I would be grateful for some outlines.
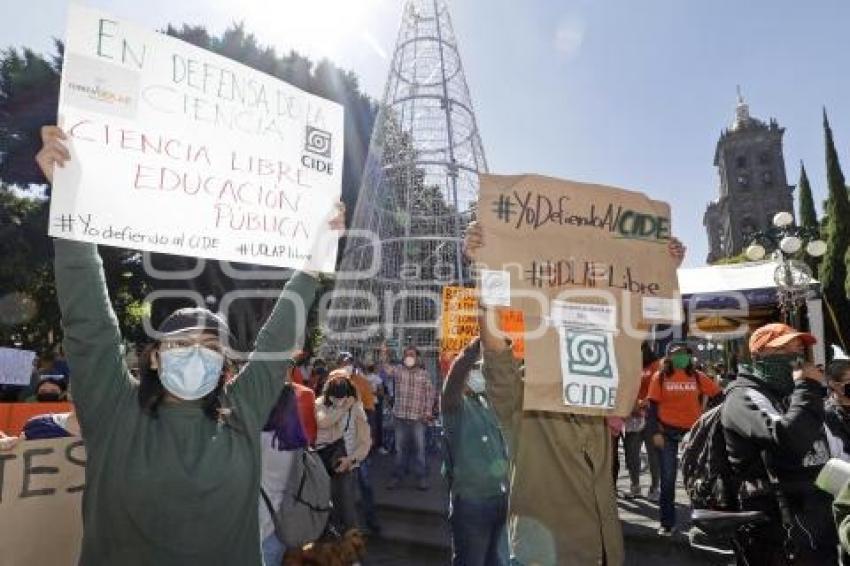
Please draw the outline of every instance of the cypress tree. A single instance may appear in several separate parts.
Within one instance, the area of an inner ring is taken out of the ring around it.
[[[804,228],[817,230],[820,231],[820,225],[818,220],[811,189],[804,164],[801,162],[801,168],[800,177],[798,185],[798,195],[799,225]],[[805,261],[817,277],[817,271],[821,258],[814,258],[805,254]]]
[[[827,337],[828,343],[841,343],[840,337],[850,330],[850,304],[846,290],[847,278],[847,266],[845,258],[850,242],[850,202],[845,181],[834,144],[832,132],[824,109],[823,115],[828,191],[826,231],[827,250],[822,263],[820,273],[824,297],[831,307],[837,321],[838,329],[828,311],[826,318]]]
[[[819,224],[810,184],[804,164],[801,161],[801,169],[798,187],[799,224],[801,227],[819,229]]]

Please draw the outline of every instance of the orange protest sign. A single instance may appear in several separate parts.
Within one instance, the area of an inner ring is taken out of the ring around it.
[[[446,374],[452,361],[473,339],[479,335],[477,290],[472,288],[448,286],[443,288],[441,336],[440,341],[440,367],[442,374]],[[523,360],[525,353],[524,333],[525,329],[523,313],[517,309],[499,309],[498,327],[513,341],[513,351],[516,358]]]
[[[524,336],[525,328],[523,311],[516,309],[504,309],[500,311],[500,329],[507,334],[513,343],[513,349],[514,357],[521,360],[525,358],[525,345]]]
[[[440,369],[444,376],[447,372],[452,360],[465,346],[479,334],[479,329],[477,319],[478,303],[475,289],[455,286],[447,286],[443,288],[442,307],[442,318],[440,342]]]

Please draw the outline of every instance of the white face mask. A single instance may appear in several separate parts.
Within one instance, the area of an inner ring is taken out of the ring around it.
[[[197,345],[188,347],[176,348],[165,350],[160,353],[161,367],[159,377],[164,387],[174,396],[184,400],[196,400],[205,396],[214,390],[218,384],[224,362],[224,356],[220,353]]]
[[[484,393],[486,388],[486,382],[481,369],[471,369],[467,381],[467,385],[471,391],[477,394]]]
[[[406,356],[404,359],[404,365],[408,368],[413,368],[416,364],[416,358],[413,356]]]
[[[354,366],[352,365],[347,365],[343,368],[346,374],[346,375],[351,376],[354,372]]]

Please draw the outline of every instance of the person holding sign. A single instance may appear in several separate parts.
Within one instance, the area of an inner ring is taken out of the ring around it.
[[[510,491],[509,530],[512,552],[519,564],[595,566],[599,564],[614,566],[624,563],[623,541],[614,490],[611,480],[612,458],[612,442],[604,417],[552,412],[523,410],[524,378],[508,343],[498,329],[496,318],[488,313],[480,321],[484,373],[487,394],[508,441],[512,479]],[[464,245],[467,258],[473,263],[484,244],[484,234],[480,225],[474,221],[466,230]],[[683,260],[685,249],[678,240],[672,239],[668,250],[678,263]]]
[[[312,303],[318,283],[315,273],[297,272],[291,278],[256,340],[255,350],[238,376],[225,386],[223,379],[229,333],[225,319],[203,308],[181,309],[171,314],[160,327],[160,337],[137,384],[132,378],[122,358],[119,326],[111,306],[100,257],[94,244],[55,240],[55,277],[68,358],[73,369],[72,394],[87,452],[86,483],[83,510],[83,536],[80,565],[173,566],[223,564],[262,565],[257,507],[261,473],[261,430],[283,387],[285,372],[293,363],[280,353],[296,350],[302,333],[303,315]],[[52,181],[54,166],[63,167],[71,157],[63,142],[67,136],[57,127],[49,126],[42,129],[43,146],[36,159],[48,181]],[[341,213],[329,223],[332,230],[343,229]]]
[[[450,505],[449,519],[452,535],[452,564],[456,566],[506,566],[510,563],[506,524],[508,504],[508,459],[507,448],[496,416],[486,395],[486,384],[481,365],[481,347],[479,338],[475,338],[453,360],[443,387],[441,398],[441,412],[443,416],[445,449],[443,471],[449,485]]]

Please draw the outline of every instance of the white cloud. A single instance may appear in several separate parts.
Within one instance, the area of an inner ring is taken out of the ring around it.
[[[574,16],[570,16],[561,19],[556,29],[554,39],[554,46],[557,52],[563,56],[570,57],[577,55],[584,41],[586,30],[586,25],[584,20]]]

